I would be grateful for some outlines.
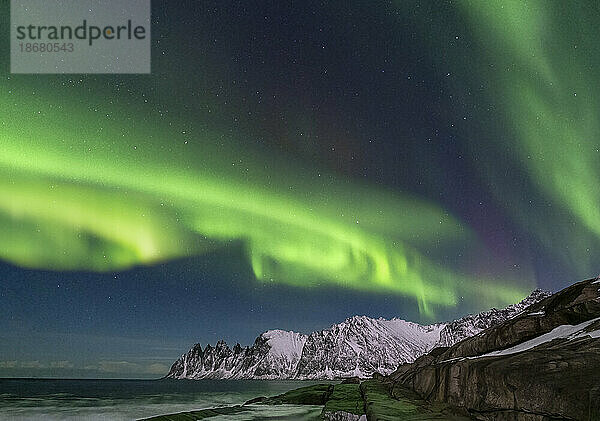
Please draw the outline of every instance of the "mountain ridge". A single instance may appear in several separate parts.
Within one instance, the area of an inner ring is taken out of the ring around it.
[[[209,344],[203,349],[200,344],[196,344],[172,364],[166,378],[181,379],[330,379],[346,377],[369,378],[373,373],[390,374],[401,364],[410,363],[439,346],[447,347],[518,315],[528,306],[552,295],[548,292],[537,289],[520,302],[499,310],[494,308],[477,314],[470,314],[450,322],[423,325],[398,318],[387,319],[381,318],[376,319],[365,316],[352,316],[323,330],[306,334],[275,329],[260,333],[252,346],[242,347],[238,342],[232,349],[221,339],[214,347]]]

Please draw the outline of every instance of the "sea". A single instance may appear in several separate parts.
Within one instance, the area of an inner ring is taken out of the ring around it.
[[[258,396],[273,396],[296,388],[311,385],[319,382],[304,381],[226,380],[123,380],[53,379],[0,379],[0,420],[71,420],[135,420],[165,414],[240,404]],[[321,407],[288,405],[270,406],[251,405],[251,410],[247,412],[210,418],[211,421],[232,420],[312,420],[320,413]]]

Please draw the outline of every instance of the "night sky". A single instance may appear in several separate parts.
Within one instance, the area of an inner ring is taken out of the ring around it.
[[[309,333],[358,314],[428,323],[517,302],[537,287],[555,291],[583,278],[597,275],[600,246],[600,47],[598,40],[600,9],[596,2],[529,1],[254,2],[206,1],[156,2],[152,2],[152,74],[146,75],[10,75],[8,33],[1,34],[0,135],[0,376],[111,377],[161,377],[176,358],[196,342],[213,344],[219,339],[248,345],[263,330],[278,328]],[[9,2],[1,2],[1,27],[9,26]]]

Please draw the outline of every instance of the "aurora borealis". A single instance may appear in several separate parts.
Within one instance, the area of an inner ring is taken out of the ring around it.
[[[506,211],[546,247],[553,250],[562,265],[571,266],[580,277],[596,271],[594,250],[598,247],[599,166],[597,162],[600,151],[597,88],[597,65],[600,52],[593,36],[600,17],[596,4],[583,2],[572,8],[563,8],[559,2],[492,2],[458,2],[458,10],[473,32],[473,38],[457,47],[457,54],[450,57],[455,73],[455,91],[460,93],[464,110],[477,110],[477,121],[465,128],[465,137],[469,139],[469,149],[478,157],[480,170]],[[479,58],[466,66],[458,58],[467,53],[475,55]],[[525,180],[507,175],[507,168],[517,171]],[[493,138],[501,135],[501,142]]]
[[[416,297],[423,312],[428,312],[428,303],[454,305],[458,295],[468,295],[476,291],[482,301],[509,303],[520,296],[520,288],[489,284],[490,289],[472,285],[484,284],[484,279],[471,280],[466,288],[450,270],[439,268],[409,245],[412,238],[429,247],[428,241],[474,241],[461,224],[433,205],[402,195],[371,191],[357,182],[349,188],[332,179],[322,186],[300,180],[287,168],[254,170],[260,165],[244,159],[246,166],[242,174],[230,170],[224,152],[212,150],[208,158],[190,163],[183,150],[195,149],[189,143],[198,143],[194,156],[201,156],[211,149],[210,140],[190,138],[180,151],[170,149],[168,161],[157,160],[163,150],[161,140],[173,136],[159,127],[135,131],[140,147],[125,143],[105,145],[104,141],[118,136],[118,120],[105,127],[101,136],[59,127],[50,134],[47,129],[51,121],[60,121],[64,113],[77,116],[77,111],[62,105],[59,113],[44,111],[28,119],[16,114],[7,119],[28,130],[4,126],[24,139],[45,138],[44,143],[15,142],[15,138],[6,138],[3,144],[2,164],[6,169],[3,188],[5,224],[8,235],[2,249],[3,257],[23,266],[54,269],[115,270],[138,264],[149,264],[178,257],[197,255],[226,241],[241,240],[246,244],[248,258],[257,280],[289,283],[299,287],[310,287],[319,282],[333,282],[349,288],[397,293]],[[98,124],[91,117],[76,117],[91,125]],[[277,175],[287,171],[286,180],[276,181]],[[156,143],[145,141],[150,137],[157,139]]]
[[[344,4],[265,5],[256,9],[233,2],[189,2],[176,5],[153,1],[152,75],[10,75],[5,55],[0,100],[0,258],[11,279],[3,288],[4,329],[36,325],[42,314],[59,314],[49,329],[59,335],[132,336],[131,332],[169,332],[208,314],[228,313],[232,320],[209,327],[187,327],[184,342],[224,337],[242,341],[264,328],[313,329],[363,311],[368,315],[432,321],[518,301],[537,286],[551,290],[593,274],[600,239],[599,190],[600,125],[597,92],[599,52],[594,35],[600,18],[596,5],[583,3],[566,10],[560,2],[390,2],[375,8],[355,2]],[[63,312],[65,296],[54,287],[70,283],[80,306],[97,308],[89,320]],[[98,303],[108,289],[129,299],[115,310],[112,303]],[[4,359],[16,358],[17,339],[5,337]],[[43,295],[43,309],[27,311]],[[224,304],[222,293],[239,297]],[[2,6],[3,24],[8,20],[7,5]]]

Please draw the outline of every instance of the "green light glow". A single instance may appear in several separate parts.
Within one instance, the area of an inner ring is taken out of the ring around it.
[[[563,257],[563,263],[575,267],[582,276],[589,276],[596,267],[590,252],[600,244],[600,164],[600,107],[598,62],[600,54],[597,38],[600,15],[594,3],[578,2],[567,7],[561,2],[530,2],[493,0],[458,2],[460,9],[467,16],[474,34],[471,50],[473,57],[467,68],[457,62],[458,78],[476,74],[478,83],[486,87],[481,104],[496,103],[497,113],[488,119],[481,117],[482,126],[493,120],[487,127],[471,134],[475,150],[483,150],[493,128],[504,132],[499,143],[518,165],[546,203],[543,215],[530,205],[531,194],[519,196],[517,188],[510,191],[502,170],[494,158],[487,162],[487,175],[501,200],[523,225],[539,238],[543,245]],[[470,91],[478,91],[474,85]]]
[[[454,306],[461,296],[482,306],[500,305],[513,302],[526,294],[527,288],[460,275],[434,263],[417,250],[436,244],[460,244],[476,240],[460,223],[433,204],[325,176],[311,176],[289,164],[278,164],[270,157],[256,157],[217,134],[189,137],[184,143],[175,129],[153,121],[137,125],[124,109],[107,123],[102,114],[81,106],[51,103],[38,94],[36,99],[5,95],[0,101],[4,113],[0,135],[0,256],[22,266],[60,270],[85,269],[105,271],[196,255],[231,241],[243,241],[256,278],[265,282],[281,282],[301,287],[332,285],[359,290],[388,292],[416,298],[422,314],[432,316],[435,306]]]

